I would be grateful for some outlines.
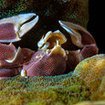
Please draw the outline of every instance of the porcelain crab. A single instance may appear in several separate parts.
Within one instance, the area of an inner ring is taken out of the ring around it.
[[[82,60],[86,58],[94,55],[98,53],[98,49],[95,41],[91,34],[88,32],[82,27],[76,24],[71,23],[69,22],[59,21],[59,23],[62,28],[68,35],[68,36],[64,34],[61,30],[57,30],[53,32],[51,31],[47,32],[39,41],[37,45],[38,45],[38,51],[32,51],[31,49],[18,47],[18,49],[11,43],[21,40],[21,37],[33,27],[34,27],[37,22],[38,22],[39,18],[35,13],[29,13],[27,14],[20,14],[20,15],[7,18],[3,19],[0,20],[0,69],[0,78],[1,78],[11,77],[21,73],[22,76],[50,76],[64,74],[69,72],[74,69],[77,64]],[[75,49],[71,49],[70,51],[71,46]],[[9,45],[3,43],[10,43]]]

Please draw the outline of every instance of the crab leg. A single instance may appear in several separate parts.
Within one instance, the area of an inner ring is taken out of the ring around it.
[[[70,40],[64,45],[67,46],[69,41],[70,42],[71,42],[71,45],[75,45],[78,49],[77,50],[69,51],[68,50],[67,57],[68,55],[67,65],[67,69],[68,71],[71,66],[73,70],[79,62],[84,59],[92,56],[98,53],[98,48],[95,41],[93,37],[86,29],[81,26],[70,22],[60,21],[59,22],[60,26],[70,35],[70,39],[67,40]]]

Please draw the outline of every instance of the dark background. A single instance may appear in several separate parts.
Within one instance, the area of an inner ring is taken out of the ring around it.
[[[88,28],[88,32],[89,30],[90,32],[94,37],[96,41],[99,48],[100,53],[105,53],[105,2],[104,4],[105,0],[89,0],[89,20],[87,28]]]

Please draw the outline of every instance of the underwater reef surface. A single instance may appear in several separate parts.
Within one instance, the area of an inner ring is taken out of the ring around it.
[[[71,74],[68,74],[66,75],[59,76],[41,77],[23,78],[19,76],[14,77],[7,80],[0,80],[0,104],[5,105],[7,102],[8,104],[9,105],[71,105],[78,102],[78,101],[82,101],[88,99],[90,94],[89,89],[85,87],[84,82],[83,84],[81,80],[80,82],[78,78],[71,77],[70,78]]]
[[[81,102],[77,104],[74,105],[105,105],[105,102],[103,101],[98,101],[92,102],[86,101],[88,102]]]
[[[105,54],[98,54],[100,55],[96,55],[92,57],[86,59],[79,63],[75,69],[73,76],[74,75],[78,77],[82,80],[84,81],[86,86],[89,87],[90,90],[92,94],[91,97],[94,101],[95,100],[105,99]]]
[[[34,77],[24,78],[19,76],[13,77],[8,79],[0,80],[0,104],[5,105],[7,102],[8,104],[9,105],[75,105],[73,104],[80,105],[100,105],[102,104],[97,104],[94,102],[91,101],[103,101],[100,103],[104,102],[105,98],[105,56],[104,54],[100,54],[86,59],[79,63],[76,68],[74,72],[75,73],[71,73],[63,75],[56,76]],[[87,101],[83,103],[77,103],[83,101]],[[91,102],[86,102],[89,101]]]

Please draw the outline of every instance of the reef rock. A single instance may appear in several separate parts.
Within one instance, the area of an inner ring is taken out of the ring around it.
[[[86,101],[88,102],[82,102],[74,105],[105,105],[105,101],[92,102]]]
[[[103,54],[98,54],[100,55],[96,55],[92,57],[86,59],[79,63],[75,69],[74,73],[72,74],[76,76],[77,76],[84,81],[88,88],[89,87],[90,88],[92,92],[96,91],[99,87],[102,80],[105,75],[105,55]]]

